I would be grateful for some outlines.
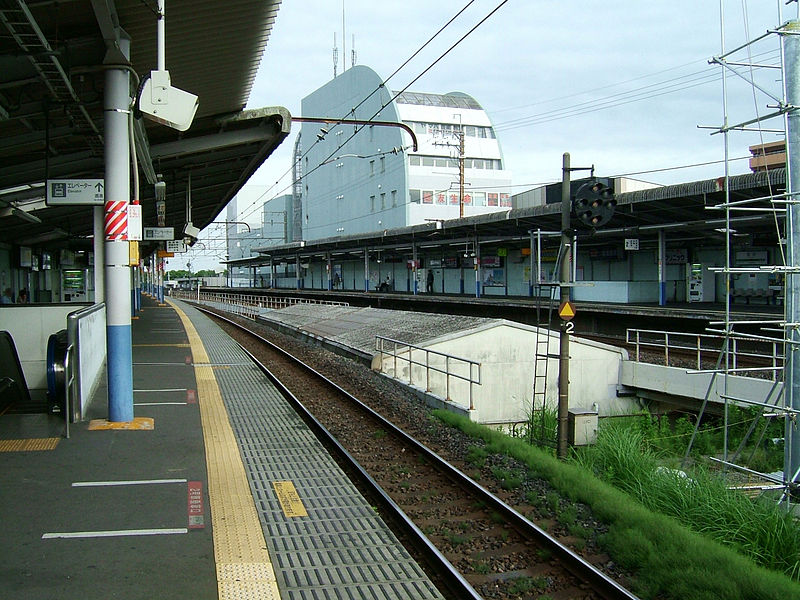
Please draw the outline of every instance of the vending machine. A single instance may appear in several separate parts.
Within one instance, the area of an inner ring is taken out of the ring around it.
[[[87,269],[62,269],[61,294],[61,302],[89,302],[87,286]]]
[[[716,286],[715,281],[715,274],[711,271],[709,267],[700,263],[688,263],[686,266],[687,272],[686,276],[687,286],[687,292],[686,296],[688,302],[714,302]]]

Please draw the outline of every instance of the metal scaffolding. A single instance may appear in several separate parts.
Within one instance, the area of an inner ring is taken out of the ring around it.
[[[726,260],[725,267],[714,269],[725,277],[725,320],[712,325],[712,332],[722,334],[724,340],[713,378],[721,378],[725,433],[722,459],[711,459],[721,464],[727,473],[744,473],[763,482],[757,489],[781,489],[779,501],[789,506],[797,501],[797,486],[800,469],[800,434],[797,430],[797,416],[800,411],[800,290],[800,205],[797,196],[800,191],[800,50],[800,20],[783,21],[782,2],[777,1],[777,18],[780,25],[732,49],[726,47],[725,1],[720,0],[720,30],[721,52],[710,60],[722,70],[723,122],[712,133],[723,135],[725,160],[725,201],[711,208],[725,213]],[[763,151],[765,134],[784,133],[786,142],[786,187],[784,193],[773,187],[768,165],[763,160],[771,192],[766,197],[744,200],[732,200],[729,187],[730,157],[730,136],[743,132],[757,133]],[[759,341],[778,341],[783,345],[784,363],[775,375],[776,382],[765,399],[759,400],[738,397],[731,379],[739,370],[732,358],[732,340],[743,335]],[[731,315],[732,283],[735,277],[765,275],[784,279],[784,315],[782,320],[734,320]],[[746,211],[772,214],[775,220],[778,264],[734,266],[732,214]],[[772,419],[784,419],[784,465],[782,474],[763,473],[747,467],[743,450],[749,439],[761,441]],[[755,116],[733,123],[729,122],[729,81],[744,80],[753,98]],[[729,407],[755,406],[755,416],[743,440],[731,453],[729,446]],[[686,452],[687,458],[698,433],[701,419],[708,403],[707,397]],[[761,58],[775,52],[780,56],[777,65]],[[769,128],[761,124],[783,120],[782,126]],[[760,114],[759,103],[766,99],[767,114]],[[781,91],[776,92],[770,88],[780,82]],[[762,52],[765,45],[774,50]],[[781,77],[775,82],[776,72]],[[713,379],[710,389],[717,383]]]

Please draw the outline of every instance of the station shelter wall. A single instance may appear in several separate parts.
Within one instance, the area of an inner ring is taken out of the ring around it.
[[[578,301],[631,302],[657,302],[659,297],[657,252],[653,247],[636,251],[617,251],[608,255],[579,246],[577,254],[576,281],[587,282],[587,286],[575,286],[572,296]],[[370,291],[376,291],[381,283],[388,282],[390,291],[413,293],[415,277],[419,294],[427,293],[427,274],[430,269],[434,274],[433,293],[476,295],[476,269],[468,264],[454,268],[442,266],[440,254],[418,252],[421,266],[414,272],[406,262],[377,261],[372,250],[368,273]],[[510,249],[498,267],[481,267],[478,272],[481,296],[529,296],[532,292],[530,288],[531,271],[536,269],[529,256],[523,256],[520,249]],[[708,267],[722,267],[725,263],[725,247],[710,247],[690,248],[671,264],[666,265],[666,302],[687,302],[687,263],[700,263]],[[364,257],[333,258],[331,277],[339,276],[338,290],[361,291],[365,289]],[[301,274],[301,287],[309,289],[327,289],[327,267],[325,261],[304,259]],[[279,270],[273,285],[279,288],[293,289],[297,286],[293,260]],[[715,302],[723,302],[725,298],[725,279],[722,273],[710,273],[714,280]],[[555,279],[555,257],[552,253],[543,258],[542,265],[543,278],[547,281]],[[763,281],[739,280],[734,275],[732,284],[766,287],[771,283],[764,274]],[[757,251],[767,255],[766,261],[779,261],[777,248]],[[481,248],[483,258],[496,256],[496,249]]]

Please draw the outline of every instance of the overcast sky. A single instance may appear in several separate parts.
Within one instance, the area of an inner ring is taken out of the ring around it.
[[[501,3],[502,7],[408,89],[434,93],[461,91],[473,96],[492,118],[517,193],[561,178],[562,152],[570,152],[573,166],[595,165],[597,176],[623,175],[663,184],[689,182],[723,175],[722,164],[645,173],[653,170],[723,160],[723,137],[697,127],[723,124],[723,98],[720,67],[708,64],[709,58],[721,54],[720,2],[709,0],[674,0],[668,3],[631,0],[507,0],[474,0],[463,14],[386,85],[393,90],[402,89]],[[358,63],[372,68],[385,80],[469,1],[447,1],[283,0],[250,96],[249,108],[279,105],[300,116],[301,99],[333,78],[333,39],[336,32],[340,74],[344,58],[350,68],[353,34]],[[724,0],[726,49],[732,49],[797,15],[795,6],[785,7],[783,0]],[[298,124],[288,138],[240,192],[239,217],[258,225],[261,203],[290,190],[291,156]],[[774,100],[733,75],[728,78],[728,112],[731,125],[767,113]],[[731,133],[730,157],[747,156],[747,146],[780,138],[775,133]],[[779,64],[776,36],[751,47],[755,63]],[[780,96],[780,71],[762,68],[755,75],[761,87]],[[732,161],[731,173],[747,172],[747,160]],[[779,118],[762,125],[769,128],[782,128]],[[736,56],[742,62],[748,58],[745,50]]]

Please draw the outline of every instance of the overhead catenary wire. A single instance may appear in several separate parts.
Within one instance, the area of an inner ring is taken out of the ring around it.
[[[372,121],[380,114],[382,110],[387,107],[412,85],[427,73],[465,40],[510,0],[503,0],[492,10],[455,42],[451,45],[420,73],[415,77],[399,91],[394,94],[387,102],[382,104],[380,109],[365,121]],[[335,150],[326,157],[317,165],[302,175],[306,177],[320,168],[330,159],[338,153],[350,141],[368,125],[361,125],[356,127],[354,132],[345,140],[339,144]],[[293,182],[282,191],[284,191],[297,182]]]
[[[366,102],[370,98],[381,89],[428,46],[471,6],[477,0],[470,0],[443,25],[426,41],[418,48],[398,67],[384,80],[368,94],[353,108],[340,118],[340,121],[345,119],[348,114],[352,114]],[[306,156],[314,146],[322,141],[318,139],[301,155],[300,160]],[[292,172],[292,167],[291,167],[279,177],[278,182]],[[274,197],[278,196],[297,182],[292,182],[286,187],[279,191]],[[264,196],[262,195],[251,203],[251,206],[260,200]],[[253,213],[251,212],[241,218],[243,219]]]
[[[584,102],[568,107],[498,123],[495,128],[499,131],[508,130],[583,115],[589,112],[606,109],[648,99],[714,82],[719,80],[720,74],[704,74],[701,70],[688,74],[609,96],[603,99]],[[384,81],[356,106],[359,107],[371,96],[394,76],[415,56],[463,12],[472,3],[468,3],[419,49]],[[240,218],[245,218],[253,214],[259,207],[255,205],[273,190],[276,185],[272,185],[248,206],[246,214],[243,210]],[[293,181],[273,194],[272,199],[289,190],[298,181]],[[695,61],[656,72],[656,74],[672,71],[683,66],[694,64]],[[404,88],[400,93],[406,90],[436,63],[434,63]],[[623,82],[578,93],[578,95],[623,84]],[[337,152],[358,133],[359,129],[337,148],[333,154]],[[317,140],[303,153],[304,157],[321,140]],[[318,165],[304,173],[304,177],[322,166]],[[646,78],[653,74],[627,80],[628,82]],[[685,167],[701,166],[708,163],[693,163]],[[292,171],[291,167],[279,179],[276,184]],[[675,170],[681,167],[667,167],[663,171]],[[768,56],[775,54],[772,50],[761,54]],[[638,173],[657,172],[662,169],[654,169]],[[398,97],[397,93],[384,107]],[[532,121],[522,124],[517,124],[526,119]],[[511,187],[525,187],[522,183]],[[513,109],[500,109],[501,112]],[[331,159],[330,155],[324,162]],[[665,84],[671,84],[664,89]]]

